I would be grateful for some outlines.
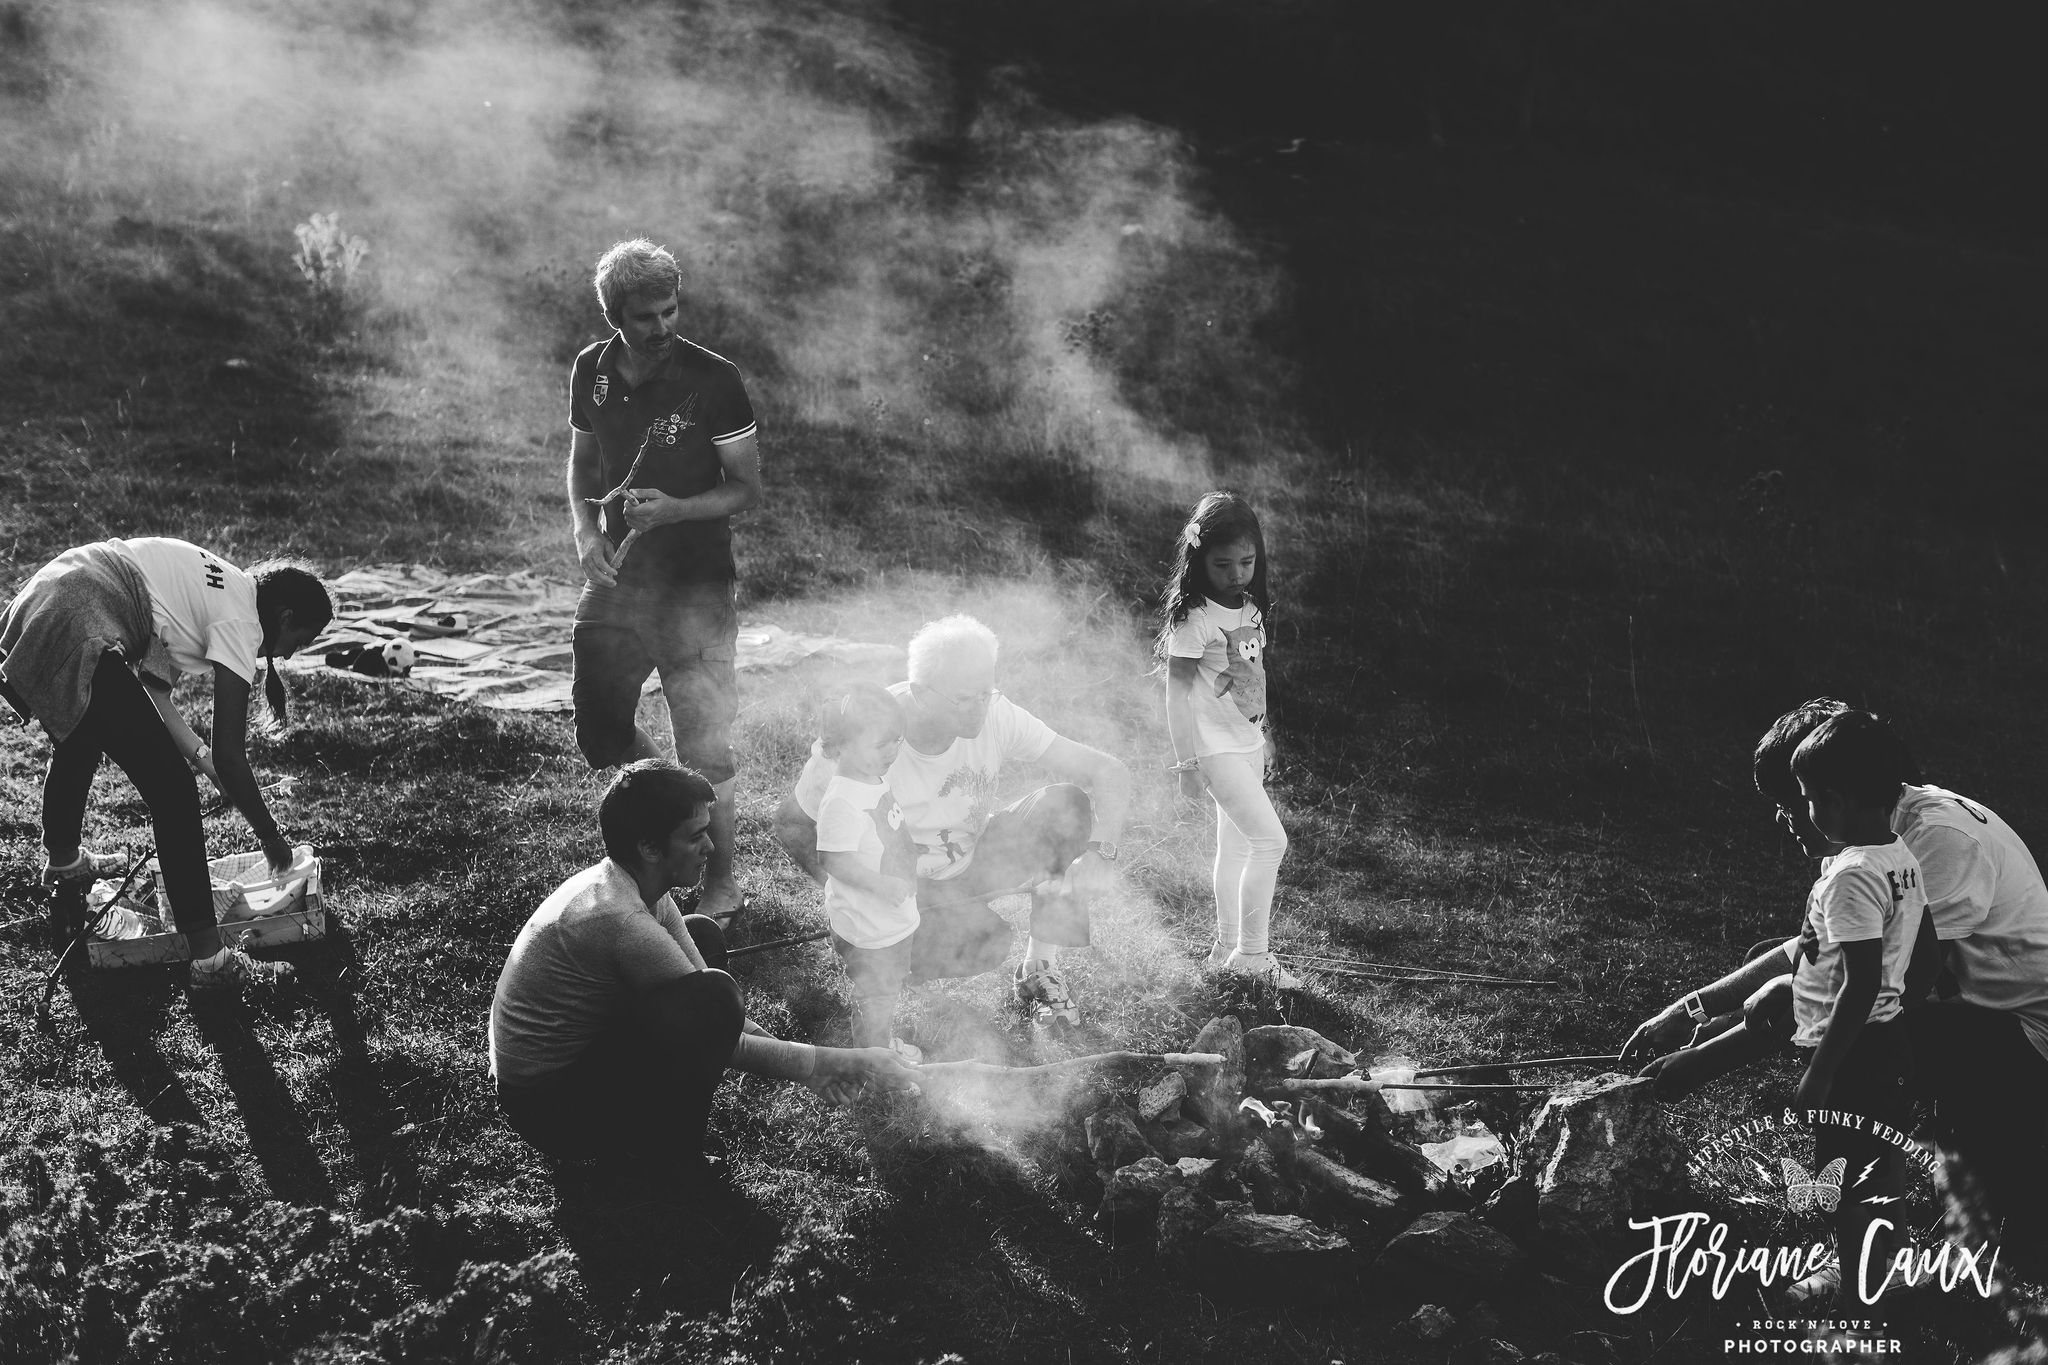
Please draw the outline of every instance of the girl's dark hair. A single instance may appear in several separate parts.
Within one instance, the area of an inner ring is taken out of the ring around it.
[[[290,610],[296,628],[324,629],[333,619],[333,601],[313,566],[303,560],[274,558],[252,566],[247,570],[256,583],[259,623],[265,640],[274,645],[283,612]],[[273,657],[266,654],[265,698],[274,717],[281,723],[287,719],[287,694]]]
[[[886,688],[872,682],[856,683],[844,694],[823,704],[819,713],[819,736],[821,753],[835,759],[846,745],[872,729],[898,735],[902,730],[901,713],[895,698]]]
[[[1266,547],[1259,521],[1249,504],[1235,493],[1222,490],[1207,493],[1196,503],[1177,539],[1161,602],[1162,625],[1154,644],[1158,658],[1167,658],[1173,633],[1206,594],[1201,559],[1204,550],[1240,541],[1249,541],[1257,553],[1257,563],[1246,593],[1258,607],[1270,632],[1274,609],[1268,586]]]

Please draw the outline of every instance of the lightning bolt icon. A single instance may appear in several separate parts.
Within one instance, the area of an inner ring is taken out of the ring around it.
[[[1868,1180],[1879,1164],[1879,1159],[1873,1159],[1861,1172],[1854,1183],[1859,1186]]]

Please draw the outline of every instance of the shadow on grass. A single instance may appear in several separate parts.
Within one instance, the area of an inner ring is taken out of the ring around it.
[[[336,1053],[320,1071],[320,1080],[332,1094],[333,1109],[347,1134],[367,1212],[374,1215],[400,1205],[422,1205],[416,1169],[403,1159],[394,1108],[378,1076],[352,983],[360,972],[360,961],[347,928],[330,916],[320,951],[307,954],[298,964],[301,987],[308,1004],[329,1019]]]
[[[602,1171],[587,1163],[570,1163],[555,1169],[555,1228],[575,1253],[592,1306],[606,1319],[653,1318],[670,1311],[697,1318],[726,1311],[751,1270],[767,1265],[783,1239],[784,1225],[740,1191],[720,1181],[673,1182],[654,1170]]]
[[[170,971],[151,969],[128,972],[92,968],[81,950],[65,968],[65,986],[87,1035],[98,1045],[119,1082],[152,1123],[160,1127],[182,1123],[204,1128],[203,1116],[178,1075],[156,1044],[171,1003],[181,994]]]
[[[298,1106],[255,1032],[250,1028],[247,1013],[252,1005],[237,996],[221,1000],[196,994],[189,997],[191,1014],[198,1033],[219,1057],[222,1072],[242,1116],[251,1151],[273,1196],[289,1203],[333,1208],[338,1204],[337,1193],[310,1140]]]

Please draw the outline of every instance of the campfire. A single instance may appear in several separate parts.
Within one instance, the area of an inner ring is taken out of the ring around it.
[[[1049,1078],[1085,1072],[1113,1076],[1108,1103],[1099,1085],[1069,1125],[1067,1189],[1094,1206],[1094,1223],[1120,1254],[1156,1257],[1222,1298],[1253,1303],[1339,1299],[1367,1278],[1439,1304],[1472,1304],[1538,1259],[1560,1273],[1600,1271],[1631,1214],[1667,1204],[1682,1193],[1683,1155],[1666,1131],[1647,1082],[1613,1074],[1551,1083],[1515,1083],[1514,1076],[1567,1065],[1596,1068],[1612,1057],[1553,1058],[1475,1067],[1365,1066],[1352,1051],[1310,1029],[1292,1026],[1243,1027],[1229,1016],[1210,1020],[1183,1054],[1110,1053],[1014,1071],[970,1061],[924,1067],[931,1084],[1001,1075]]]

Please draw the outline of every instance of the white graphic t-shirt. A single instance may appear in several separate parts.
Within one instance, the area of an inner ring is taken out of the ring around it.
[[[984,726],[975,737],[957,739],[940,754],[921,754],[906,740],[886,777],[887,786],[901,810],[919,854],[919,876],[941,880],[963,872],[981,832],[994,810],[998,778],[1005,762],[1033,762],[1042,757],[1058,735],[1044,722],[999,694],[992,699]],[[804,814],[817,820],[824,792],[836,768],[815,745],[793,792]],[[901,699],[911,685],[899,682],[889,690]]]
[[[254,683],[262,640],[254,580],[248,574],[195,545],[171,538],[139,538],[113,541],[131,556],[144,576],[151,594],[155,631],[182,672],[211,675],[213,662],[222,664],[246,682]]]
[[[1227,608],[1204,598],[1175,629],[1168,646],[1171,657],[1196,659],[1199,676],[1190,697],[1195,729],[1196,755],[1254,752],[1263,745],[1266,702],[1263,617],[1255,603],[1248,596],[1238,608]]]
[[[820,853],[850,853],[868,870],[909,881],[915,877],[917,856],[902,813],[886,785],[835,774],[827,784],[817,815],[817,846]],[[914,892],[894,905],[835,878],[827,878],[825,908],[833,932],[856,948],[877,949],[891,946],[912,934],[921,922]]]
[[[1929,908],[1944,946],[1944,962],[1961,1000],[1986,1008],[2015,1012],[2035,1049],[2048,1057],[2048,887],[2029,849],[2005,821],[1987,807],[1939,787],[1907,785],[1890,824],[1912,850],[1921,866]]]
[[[1880,986],[1867,1021],[1882,1022],[1898,1016],[1907,963],[1927,904],[1920,867],[1902,838],[1887,844],[1852,846],[1822,861],[1822,871],[1808,896],[1805,928],[1794,976],[1795,1045],[1817,1046],[1847,979],[1843,943],[1882,939]]]

